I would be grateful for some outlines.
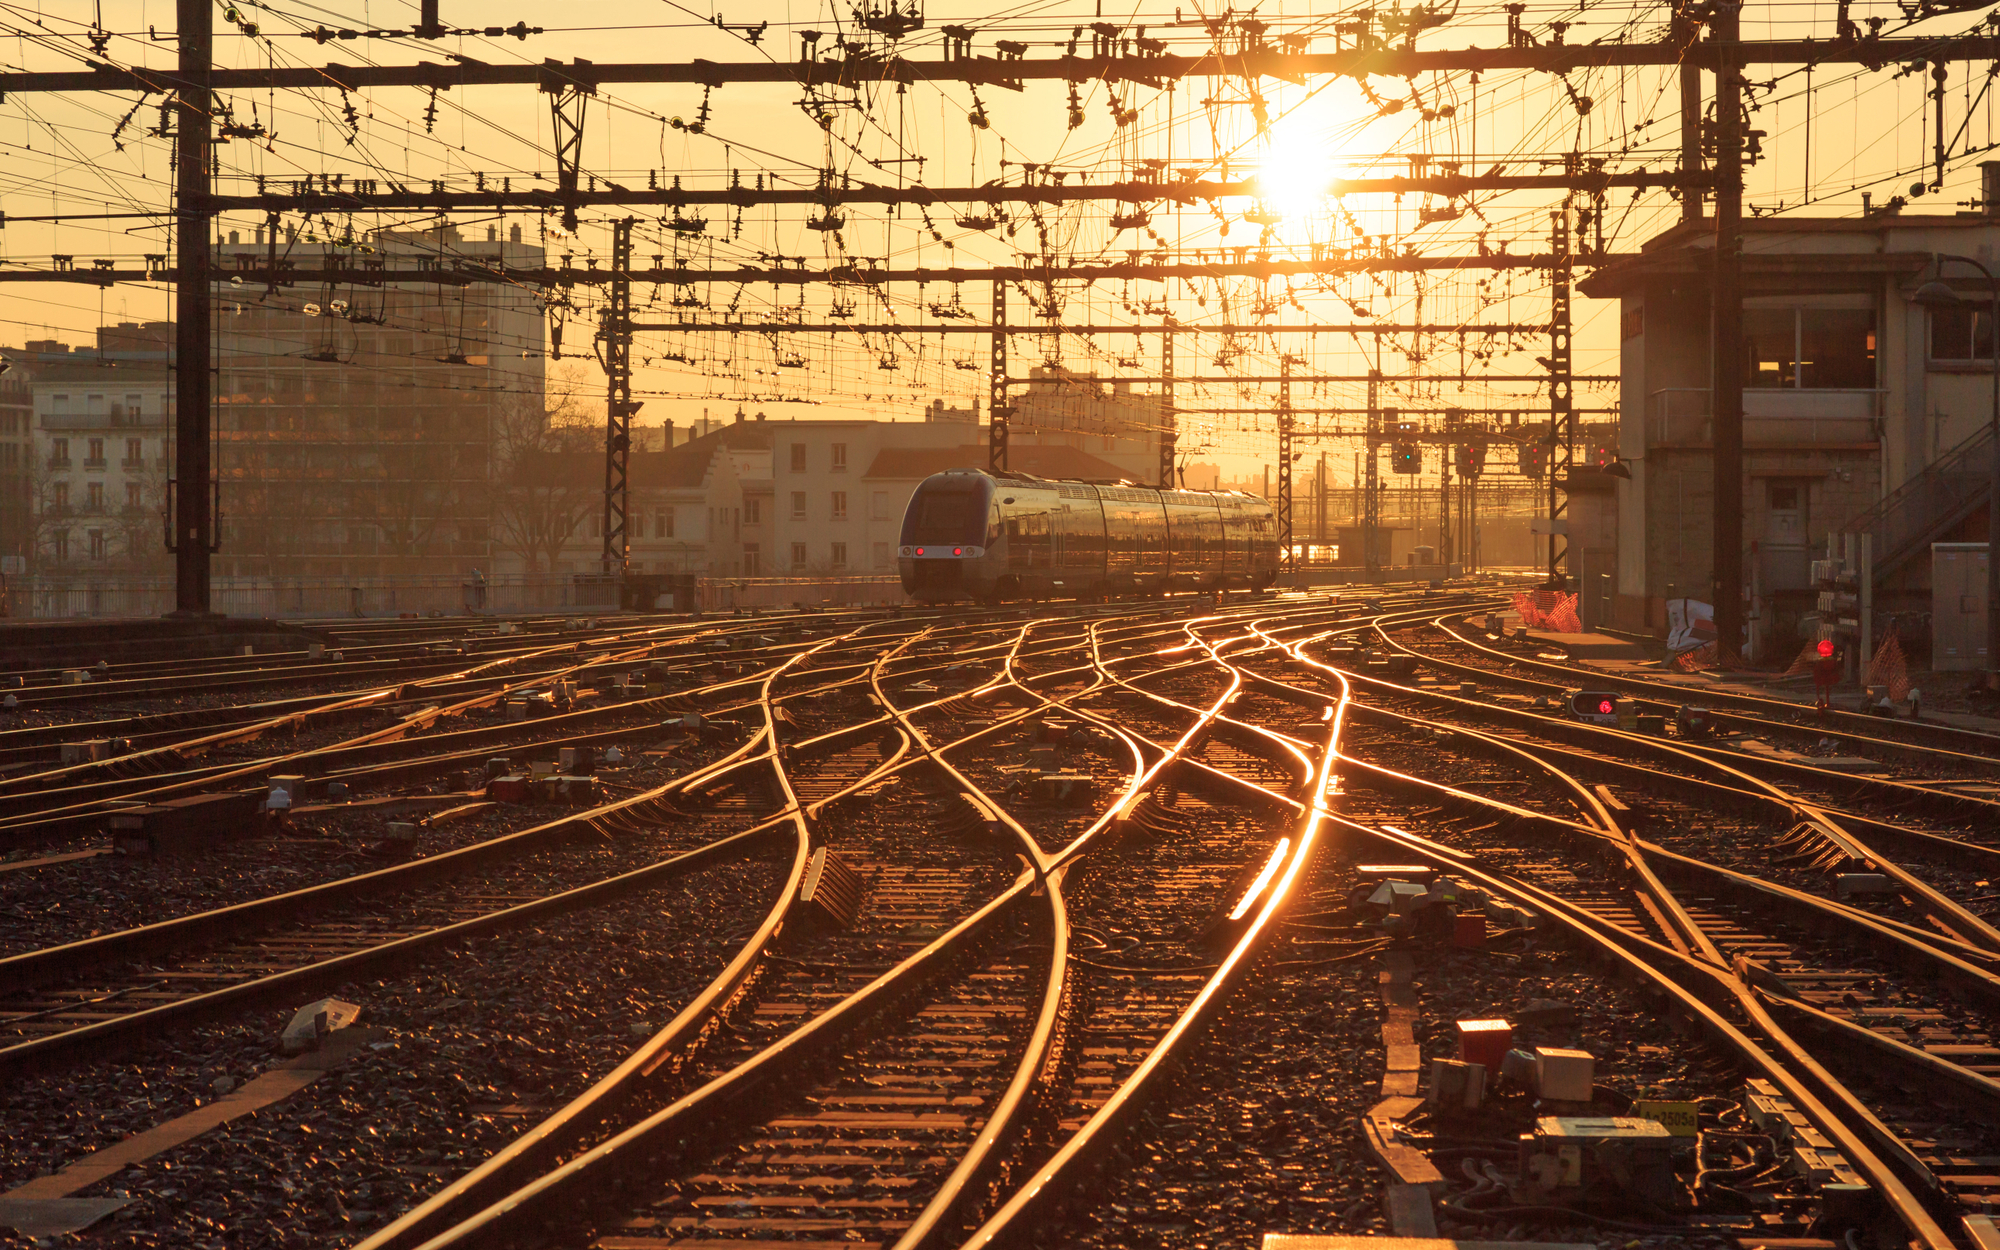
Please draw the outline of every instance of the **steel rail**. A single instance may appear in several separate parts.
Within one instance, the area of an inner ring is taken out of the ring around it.
[[[529,1175],[548,1168],[608,1118],[615,1115],[659,1081],[660,1074],[672,1062],[677,1070],[753,983],[797,899],[810,853],[813,811],[872,783],[905,753],[905,745],[880,766],[811,807],[802,805],[790,782],[782,750],[775,751],[775,766],[787,798],[786,808],[766,824],[791,823],[796,834],[792,867],[785,883],[761,922],[722,971],[657,1033],[593,1085],[473,1169],[360,1243],[356,1250],[394,1250],[421,1243],[520,1187]],[[772,707],[782,700],[770,693],[779,675],[776,671],[765,681],[765,724],[775,743],[778,726]]]
[[[2000,757],[1971,754],[1922,743],[1876,737],[1853,730],[1797,720],[1779,720],[1770,716],[1714,711],[1717,722],[1794,736],[1831,738],[1886,755],[1928,763],[1949,763],[1991,774],[2000,771]],[[1575,683],[1565,684],[1484,669],[1424,652],[1385,635],[1386,643],[1400,652],[1418,657],[1428,667],[1459,673],[1463,676],[1542,693],[1576,688]],[[1640,696],[1640,705],[1667,712],[1691,701]],[[1440,617],[1430,622],[1454,641],[1467,646],[1473,646],[1445,624],[1449,617]],[[1802,704],[1788,704],[1796,716],[1813,711]],[[1883,723],[1880,717],[1862,717],[1876,728]],[[1574,674],[1579,680],[1588,681],[1589,673]],[[1496,656],[1504,653],[1481,649]]]
[[[1614,947],[1659,983],[1701,1010],[1698,1018],[1729,1039],[1785,1089],[1790,1098],[1882,1194],[1909,1232],[1929,1250],[1946,1250],[1954,1245],[1927,1205],[1904,1181],[1907,1174],[1930,1192],[1937,1193],[1937,1178],[1804,1048],[1784,1032],[1728,968],[1687,956],[1587,912],[1545,891],[1533,890],[1542,908],[1564,920],[1575,931],[1596,935],[1599,947]],[[1728,1023],[1717,1010],[1674,976],[1662,971],[1662,966],[1695,971],[1735,1002],[1804,1075],[1799,1077]],[[1519,889],[1524,883],[1477,867],[1474,862],[1454,855],[1453,869],[1489,885],[1504,881]],[[1834,1114],[1827,1101],[1835,1102],[1867,1127],[1877,1146],[1888,1147],[1893,1167],[1851,1127],[1849,1120]],[[1384,829],[1384,833],[1405,849],[1443,850],[1427,840]],[[1484,797],[1437,783],[1423,782],[1426,787],[1468,801],[1480,802]],[[1292,653],[1301,663],[1339,678],[1345,675],[1305,655],[1302,648]],[[1615,821],[1596,832],[1616,838],[1619,831]],[[1547,771],[1559,771],[1542,761],[1534,761]]]
[[[1852,848],[1857,858],[1869,860],[1919,902],[1919,907],[1974,944],[2000,953],[2000,931],[1889,859],[1878,854],[1840,823],[1832,808],[1799,798],[1765,780],[1731,766],[1709,753],[1664,743],[1652,738],[1601,726],[1555,720],[1516,710],[1483,704],[1454,695],[1400,686],[1357,674],[1358,681],[1409,697],[1471,711],[1478,719],[1497,720],[1539,730],[1540,736],[1596,743],[1610,741],[1623,745],[1623,749],[1675,760],[1722,775],[1769,794],[1791,805],[1801,822],[1811,825],[1836,844]]]
[[[1263,889],[1261,901],[1245,899],[1258,907],[1252,919],[1196,995],[1131,1074],[1122,1080],[1090,1118],[961,1245],[968,1248],[1020,1240],[1044,1219],[1050,1205],[1075,1184],[1087,1161],[1097,1158],[1119,1132],[1127,1128],[1138,1107],[1168,1081],[1170,1065],[1196,1044],[1222,1005],[1249,972],[1275,929],[1274,919],[1289,905],[1296,885],[1315,855],[1326,807],[1345,702],[1345,695],[1327,709],[1328,738],[1311,781],[1311,796],[1294,828],[1293,844],[1275,880]],[[1220,645],[1209,650],[1219,664],[1226,664]],[[1240,672],[1231,690],[1240,688]]]
[[[816,1045],[838,1041],[894,997],[928,981],[1001,918],[1024,904],[1050,879],[1031,861],[1014,885],[898,965],[732,1069],[625,1131],[423,1243],[427,1250],[441,1250],[445,1246],[502,1244],[560,1225],[573,1203],[594,1193],[615,1191],[627,1171],[647,1166],[690,1134],[701,1131],[705,1117],[718,1117],[735,1097],[809,1059]],[[1104,813],[1069,845],[1068,854],[1078,853],[1112,823],[1136,792],[1128,785],[1125,798]],[[913,754],[906,766],[925,759],[955,772],[940,756],[960,743],[933,746],[912,732]],[[966,696],[954,695],[896,711],[907,718]],[[1030,710],[1005,719],[1010,725],[1036,713]],[[1022,844],[1040,853],[1040,847],[1030,835]],[[954,1175],[977,1173],[976,1166],[954,1170]],[[884,691],[877,691],[885,706],[896,708]],[[1031,1041],[1026,1050],[1047,1050]]]
[[[1670,684],[1602,672],[1573,665],[1562,665],[1532,657],[1520,657],[1487,646],[1447,628],[1446,632],[1468,647],[1521,667],[1540,669],[1573,678],[1586,678],[1593,684],[1629,692],[1653,694],[1663,702],[1711,704],[1757,711],[1775,720],[1779,714],[1812,710],[1800,704],[1743,693],[1720,690],[1693,691]],[[1971,756],[1989,763],[2000,756],[2000,735],[1923,722],[1901,721],[1896,724],[1907,732],[1919,733],[1968,746],[1982,746],[1989,754]],[[1880,729],[1881,719],[1838,709],[1827,713],[1828,722],[1855,725],[1854,733]]]

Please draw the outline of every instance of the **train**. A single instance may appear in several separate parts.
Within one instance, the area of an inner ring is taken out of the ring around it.
[[[898,568],[905,593],[921,602],[1114,597],[1184,591],[1265,590],[1279,574],[1278,534],[1273,510],[1265,499],[1241,492],[1162,489],[1119,483],[1043,479],[1019,472],[957,469],[926,477],[911,497],[900,532]]]

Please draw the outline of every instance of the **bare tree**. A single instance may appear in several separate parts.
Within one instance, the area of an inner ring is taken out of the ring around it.
[[[572,371],[551,380],[549,393],[542,403],[529,396],[525,402],[504,405],[496,415],[489,488],[496,546],[521,556],[527,572],[554,571],[561,552],[602,499],[601,487],[578,469],[592,451],[602,451],[602,425],[584,408],[580,376]]]

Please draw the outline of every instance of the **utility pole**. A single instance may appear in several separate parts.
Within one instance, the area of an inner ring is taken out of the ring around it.
[[[996,277],[992,282],[989,357],[989,469],[996,472],[1007,470],[1008,464],[1009,422],[1012,410],[1007,401],[1007,297],[1005,280]]]
[[[1742,152],[1742,78],[1736,62],[1740,12],[1737,0],[1716,0],[1710,38],[1716,57],[1714,176],[1715,208],[1711,320],[1713,330],[1712,357],[1713,489],[1714,507],[1711,599],[1720,652],[1733,653],[1742,645],[1743,367],[1740,237],[1743,189]]]
[[[1175,385],[1174,335],[1161,334],[1161,394],[1159,418],[1162,426],[1160,436],[1159,481],[1161,489],[1174,489],[1178,484],[1176,469],[1177,441],[1177,424]]]
[[[215,549],[211,422],[212,416],[211,216],[209,212],[213,53],[212,0],[177,0],[179,50],[176,139],[178,201],[176,207],[175,456],[169,546],[176,558],[176,617],[211,616],[211,554]]]
[[[1321,550],[1325,548],[1327,541],[1329,490],[1327,456],[1323,448],[1319,454],[1316,480],[1315,539]]]
[[[1681,155],[1679,172],[1684,179],[1690,179],[1702,171],[1702,99],[1701,68],[1691,54],[1698,44],[1699,27],[1688,11],[1690,0],[1682,0],[1671,20],[1670,39],[1682,49],[1678,72]],[[1681,218],[1683,222],[1698,222],[1703,214],[1703,193],[1699,188],[1684,180],[1681,191]]]
[[[1293,415],[1291,409],[1291,372],[1293,357],[1289,353],[1282,355],[1278,414],[1279,430],[1277,521],[1283,569],[1288,573],[1296,571],[1293,514]]]
[[[1566,587],[1568,476],[1574,464],[1574,432],[1571,297],[1572,261],[1569,209],[1567,203],[1552,216],[1554,261],[1551,272],[1551,312],[1549,370],[1552,444],[1548,458],[1549,585],[1553,590]]]
[[[1437,552],[1438,563],[1447,566],[1451,563],[1452,540],[1451,521],[1452,462],[1457,449],[1448,439],[1441,447],[1440,462],[1440,509]],[[1456,412],[1447,409],[1445,417],[1447,435],[1457,432]]]
[[[1364,578],[1370,582],[1379,581],[1381,568],[1378,533],[1380,524],[1379,455],[1378,441],[1380,437],[1382,419],[1379,407],[1379,370],[1371,370],[1367,388],[1367,409],[1363,456],[1365,475],[1362,491],[1362,531]]]
[[[632,323],[631,292],[632,232],[636,219],[628,218],[615,221],[607,305],[602,314],[599,335],[607,387],[606,457],[603,514],[602,572],[623,576],[629,563],[628,505],[631,419],[643,405],[632,400]]]

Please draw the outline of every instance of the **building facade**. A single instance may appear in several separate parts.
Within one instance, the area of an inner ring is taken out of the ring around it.
[[[1970,265],[1946,265],[1943,277],[1977,309],[1931,310],[1912,301],[1916,288],[1937,275],[1936,253],[1968,255],[1991,265],[2000,225],[1986,215],[1920,216],[1886,210],[1855,219],[1755,219],[1744,222],[1744,561],[1753,649],[1795,650],[1801,620],[1815,609],[1810,564],[1832,534],[1873,533],[1878,610],[1928,603],[1930,541],[1985,538],[1984,493],[1974,502],[1939,476],[1979,452],[1992,411],[1992,334],[1984,281]],[[1616,537],[1612,544],[1578,531],[1612,510],[1586,509],[1571,530],[1571,545],[1604,551],[1615,587],[1609,617],[1629,627],[1664,628],[1666,599],[1710,594],[1714,496],[1708,265],[1713,225],[1701,222],[1680,225],[1645,244],[1638,257],[1600,270],[1579,285],[1587,295],[1620,300],[1621,417],[1617,452],[1632,476],[1614,483]]]
[[[483,242],[446,228],[427,232],[382,232],[359,238],[323,239],[288,230],[280,238],[230,236],[218,249],[218,265],[250,268],[274,261],[347,270],[353,281],[311,288],[217,285],[217,471],[220,482],[220,548],[213,562],[217,577],[328,578],[455,576],[496,563],[492,484],[507,468],[496,464],[515,425],[533,435],[546,419],[544,310],[534,290],[500,281],[448,281],[454,271],[539,266],[544,251],[490,227]],[[430,267],[448,279],[434,284],[385,284],[370,274],[386,265]]]
[[[96,347],[74,347],[52,340],[32,341],[12,357],[26,377],[32,407],[31,444],[22,448],[26,512],[19,543],[27,572],[43,577],[101,577],[124,573],[158,573],[171,568],[164,544],[163,517],[172,452],[171,322],[103,326]]]
[[[1159,484],[1161,439],[1171,422],[1160,396],[1135,392],[1129,379],[1102,380],[1095,373],[1080,373],[1058,366],[1035,366],[1026,382],[1009,393],[1014,412],[1009,421],[1009,449],[1027,446],[1066,447],[1112,465],[1118,478],[1141,484]]]

